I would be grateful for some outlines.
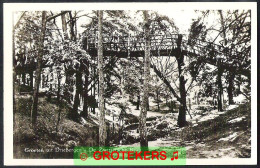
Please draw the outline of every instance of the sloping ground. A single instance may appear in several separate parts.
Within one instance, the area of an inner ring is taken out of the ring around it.
[[[232,158],[246,158],[250,157],[251,151],[251,107],[249,103],[247,103],[227,111],[218,113],[214,110],[206,112],[202,112],[197,115],[189,121],[189,126],[184,128],[178,128],[176,123],[177,119],[175,114],[167,114],[162,117],[157,117],[156,120],[152,121],[150,126],[148,126],[148,135],[155,136],[157,140],[151,141],[150,139],[148,145],[152,147],[165,146],[182,146],[186,147],[187,153],[187,158],[223,158],[227,157]],[[125,146],[140,146],[139,142],[129,145],[122,145]],[[203,118],[203,121],[198,121]]]
[[[98,141],[98,129],[97,125],[93,122],[89,121],[84,124],[78,123],[68,119],[66,116],[69,109],[67,105],[64,102],[61,106],[61,118],[59,124],[57,128],[58,115],[59,107],[53,102],[48,102],[45,97],[39,98],[38,112],[37,125],[37,131],[33,131],[33,130],[30,124],[30,111],[32,103],[32,97],[29,95],[22,96],[16,96],[16,108],[14,133],[14,158],[73,158],[73,152],[62,152],[61,149],[72,149],[76,146],[96,146]],[[29,149],[44,149],[44,152],[24,152]],[[46,149],[52,150],[52,152],[47,152]]]
[[[234,109],[228,111],[220,115],[214,119],[205,121],[200,123],[196,126],[192,126],[185,128],[181,131],[180,137],[183,141],[183,143],[190,142],[191,144],[187,146],[187,158],[206,158],[235,157],[240,157],[244,158],[250,157],[251,151],[251,107],[249,103],[241,105]],[[174,137],[174,134],[171,135]]]
[[[215,110],[193,111],[192,115],[194,119],[188,119],[190,126],[183,128],[177,128],[177,113],[170,113],[162,116],[148,117],[147,122],[149,146],[153,147],[160,146],[185,146],[187,150],[187,158],[209,158],[232,157],[250,157],[251,145],[251,113],[250,104],[245,104],[224,112],[218,112]],[[56,129],[59,108],[54,101],[48,102],[45,97],[39,98],[39,103],[37,133],[33,131],[30,125],[30,113],[32,98],[28,95],[16,97],[16,107],[14,137],[14,158],[73,158],[73,152],[63,152],[58,150],[77,146],[96,146],[98,141],[98,120],[96,116],[91,114],[87,121],[80,123],[67,119],[66,115],[69,109],[68,105],[64,103],[61,106],[61,119],[57,132]],[[139,134],[137,130],[138,126],[138,120],[136,116],[131,113],[126,116],[126,131],[121,135],[124,140],[123,144],[128,144],[128,146],[139,146]],[[24,152],[25,148],[36,149],[52,149],[54,152]],[[119,140],[119,134],[118,130],[114,130],[109,135],[113,138]],[[115,140],[114,145],[119,144]]]

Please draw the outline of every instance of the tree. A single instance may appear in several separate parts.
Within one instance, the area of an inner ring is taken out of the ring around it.
[[[103,68],[104,64],[103,55],[103,47],[102,28],[103,12],[104,11],[100,10],[98,12],[98,63],[99,81],[99,125],[99,146],[105,146],[105,141],[107,136],[106,133],[105,112],[104,101],[104,79]]]
[[[250,11],[239,11],[237,10],[233,11],[229,11],[225,12],[220,10],[218,11],[220,18],[221,28],[220,35],[222,38],[220,41],[220,45],[224,46],[224,54],[225,56],[223,60],[224,64],[225,65],[223,69],[225,70],[226,74],[227,91],[229,103],[230,105],[234,103],[233,97],[235,88],[235,78],[242,74],[248,79],[250,80],[250,76],[248,72],[250,71],[250,50],[251,30]],[[250,81],[247,82],[250,83]]]
[[[88,116],[88,94],[89,78],[89,64],[87,59],[85,59],[84,61],[83,59],[83,63],[84,69],[83,67],[85,74],[84,88],[83,92],[84,96],[83,109],[83,116],[87,118]]]
[[[144,75],[143,94],[142,102],[139,120],[140,139],[140,146],[143,147],[148,147],[147,133],[146,122],[147,112],[147,108],[149,93],[149,87],[150,69],[150,50],[151,46],[150,41],[150,37],[149,26],[150,26],[149,22],[149,18],[148,11],[143,11],[144,19],[144,23],[145,41],[145,47],[144,66]]]
[[[156,96],[155,101],[157,104],[157,111],[160,112],[160,103],[162,102],[160,98],[161,94],[161,89],[162,91],[161,85],[160,83],[160,85],[156,85],[154,89],[155,93],[155,98]]]
[[[44,48],[44,41],[46,29],[46,21],[47,23],[46,11],[43,11],[42,14],[42,24],[41,29],[40,38],[38,46],[37,66],[36,70],[36,74],[34,90],[33,95],[33,101],[31,113],[31,119],[32,125],[35,130],[36,126],[37,114],[38,106],[38,97],[40,81],[42,65],[43,52]]]
[[[179,77],[179,87],[180,97],[181,101],[180,102],[181,104],[179,108],[178,125],[181,127],[185,126],[186,124],[186,91],[185,87],[186,81],[184,78],[184,73],[183,75],[184,68],[183,70],[184,62],[184,55],[181,51],[180,49],[182,38],[181,34],[180,36],[179,34],[177,45],[179,49],[178,54],[176,57],[178,65]]]
[[[248,83],[250,83],[250,48],[251,30],[250,11],[239,10],[229,11],[231,10],[225,11],[220,10],[216,11],[212,11],[202,12],[203,16],[199,19],[205,19],[212,14],[220,18],[216,21],[217,25],[214,25],[207,28],[205,32],[210,31],[218,34],[214,38],[210,37],[206,37],[207,41],[211,41],[208,46],[208,49],[204,52],[209,54],[204,56],[203,62],[210,64],[216,67],[216,69],[213,74],[216,76],[216,83],[218,96],[218,110],[222,112],[222,100],[225,87],[227,92],[229,104],[230,105],[234,103],[233,97],[235,89],[235,81],[240,88],[241,83],[239,81],[241,75],[245,76],[249,80]]]
[[[15,30],[18,25],[20,22],[20,21],[25,14],[27,12],[23,12],[20,17],[16,24],[14,26],[14,22],[13,24],[12,39],[13,50],[12,51],[14,63],[13,61],[13,108],[14,106],[13,111],[13,123],[15,127],[15,121],[16,105],[15,97],[16,93],[16,81],[17,83],[16,78],[16,66],[15,51],[16,47],[15,46]],[[14,21],[14,18],[13,19]],[[31,84],[32,86],[32,83]]]

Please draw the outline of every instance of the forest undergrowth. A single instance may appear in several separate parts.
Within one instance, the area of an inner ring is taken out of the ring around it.
[[[185,146],[187,150],[187,157],[196,158],[215,158],[228,156],[232,157],[250,157],[251,147],[251,117],[250,112],[251,110],[249,102],[226,112],[213,119],[196,123],[189,122],[189,126],[182,128],[178,128],[176,120],[176,113],[169,113],[163,116],[151,117],[147,119],[148,136],[149,144],[161,146],[163,141],[167,142],[163,146]],[[39,114],[37,126],[37,132],[32,129],[30,124],[30,110],[33,98],[29,95],[20,95],[16,97],[16,108],[14,132],[14,158],[69,158],[73,157],[73,152],[62,152],[61,150],[66,148],[71,149],[76,146],[97,146],[98,138],[98,125],[90,119],[84,124],[73,121],[67,118],[67,114],[70,109],[64,102],[59,108],[54,99],[49,100],[44,96],[39,98]],[[123,135],[123,140],[121,143],[129,145],[139,144],[138,128],[138,119],[130,114],[127,120],[128,125],[125,129]],[[52,149],[54,152],[25,152],[31,149]],[[57,128],[58,115],[59,109],[61,112],[60,117],[60,121]],[[202,116],[208,112],[207,111],[201,112]],[[114,146],[119,144],[112,144]]]
[[[66,103],[61,103],[61,109],[60,122],[57,128],[58,114],[59,108],[54,100],[50,101],[47,101],[47,97],[39,97],[39,107],[38,111],[39,113],[37,127],[36,131],[33,130],[30,124],[30,111],[32,103],[32,97],[29,95],[25,95],[23,96],[17,96],[16,101],[16,112],[15,116],[14,137],[14,157],[21,158],[57,158],[62,157],[69,158],[73,157],[73,152],[61,152],[61,150],[66,148],[70,149],[76,146],[96,146],[97,141],[98,137],[98,126],[93,122],[88,122],[82,126],[82,124],[68,119],[67,116],[68,111],[70,110]],[[30,149],[53,149],[53,152],[27,152],[25,151]]]

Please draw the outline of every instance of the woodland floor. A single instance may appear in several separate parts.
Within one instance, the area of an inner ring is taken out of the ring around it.
[[[182,146],[186,147],[187,153],[187,158],[217,158],[228,157],[232,158],[243,157],[250,157],[251,149],[251,109],[249,103],[237,106],[233,106],[233,109],[222,112],[218,112],[212,109],[209,112],[207,109],[201,110],[193,110],[192,115],[194,119],[187,118],[190,125],[184,128],[178,128],[177,123],[177,113],[165,113],[148,112],[147,124],[148,134],[149,146],[153,147],[162,146]],[[58,113],[59,109],[54,100],[48,101],[46,97],[39,98],[38,120],[37,133],[30,126],[30,120],[31,96],[28,95],[16,96],[16,108],[14,134],[14,158],[73,158],[73,152],[57,152],[58,149],[71,148],[75,146],[97,146],[98,134],[98,126],[93,116],[86,120],[85,124],[78,123],[68,119],[66,115],[69,109],[64,102],[61,107],[61,120],[56,132]],[[114,143],[113,146],[139,146],[138,124],[137,117],[134,112],[128,115],[126,124],[121,143]],[[52,149],[57,150],[52,152],[24,152],[25,148],[36,149]]]
[[[48,101],[45,96],[39,98],[38,112],[37,125],[37,131],[33,130],[30,124],[30,111],[32,103],[32,96],[28,95],[24,95],[22,96],[16,96],[16,112],[15,116],[14,137],[14,158],[73,158],[73,152],[61,152],[60,149],[71,148],[75,146],[96,146],[97,139],[98,133],[98,126],[92,121],[88,119],[85,125],[73,121],[68,119],[66,115],[68,112],[69,108],[64,102],[61,106],[61,118],[60,123],[58,127],[58,131],[56,131],[58,117],[58,113],[59,109],[54,100]],[[53,152],[25,152],[25,148],[34,149],[53,149]]]
[[[189,126],[182,128],[174,127],[167,121],[172,120],[172,116],[176,119],[176,115],[167,115],[163,117],[157,117],[157,121],[161,119],[161,122],[155,122],[157,125],[148,126],[148,129],[152,135],[157,134],[164,135],[164,137],[159,137],[155,140],[149,141],[148,145],[151,147],[164,146],[170,147],[171,146],[181,146],[186,147],[187,153],[187,158],[249,158],[251,154],[251,109],[249,104],[242,104],[230,110],[219,112],[217,112],[221,114],[216,114],[216,110],[212,110],[210,114],[207,110],[206,112],[201,112],[194,117],[189,122]],[[125,146],[139,146],[139,142],[129,145],[122,145]],[[160,130],[152,128],[158,128],[158,126],[165,127]]]

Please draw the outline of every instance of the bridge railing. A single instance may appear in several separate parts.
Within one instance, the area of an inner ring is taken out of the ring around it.
[[[104,50],[109,51],[144,51],[145,49],[145,40],[144,36],[104,36],[103,39],[103,46]],[[151,38],[151,50],[165,50],[170,49],[177,48],[177,38],[178,38],[177,34],[169,34],[167,35],[151,35],[150,40]],[[89,36],[87,39],[87,50],[95,50],[97,49],[98,39],[96,36]]]
[[[126,52],[145,51],[145,39],[143,35],[127,36],[129,35],[103,35],[103,47],[104,51]],[[204,40],[198,39],[192,39],[193,45],[190,42],[187,35],[182,35],[181,49],[186,51],[186,53],[198,55],[223,55],[223,53],[233,52],[231,51],[227,51],[223,46],[211,43]],[[150,37],[151,47],[151,51],[155,52],[158,51],[163,51],[177,49],[178,45],[177,46],[179,34],[164,33],[162,34],[152,34]],[[97,49],[98,40],[97,36],[94,32],[87,37],[87,50],[92,51]],[[165,53],[171,53],[170,51]]]

